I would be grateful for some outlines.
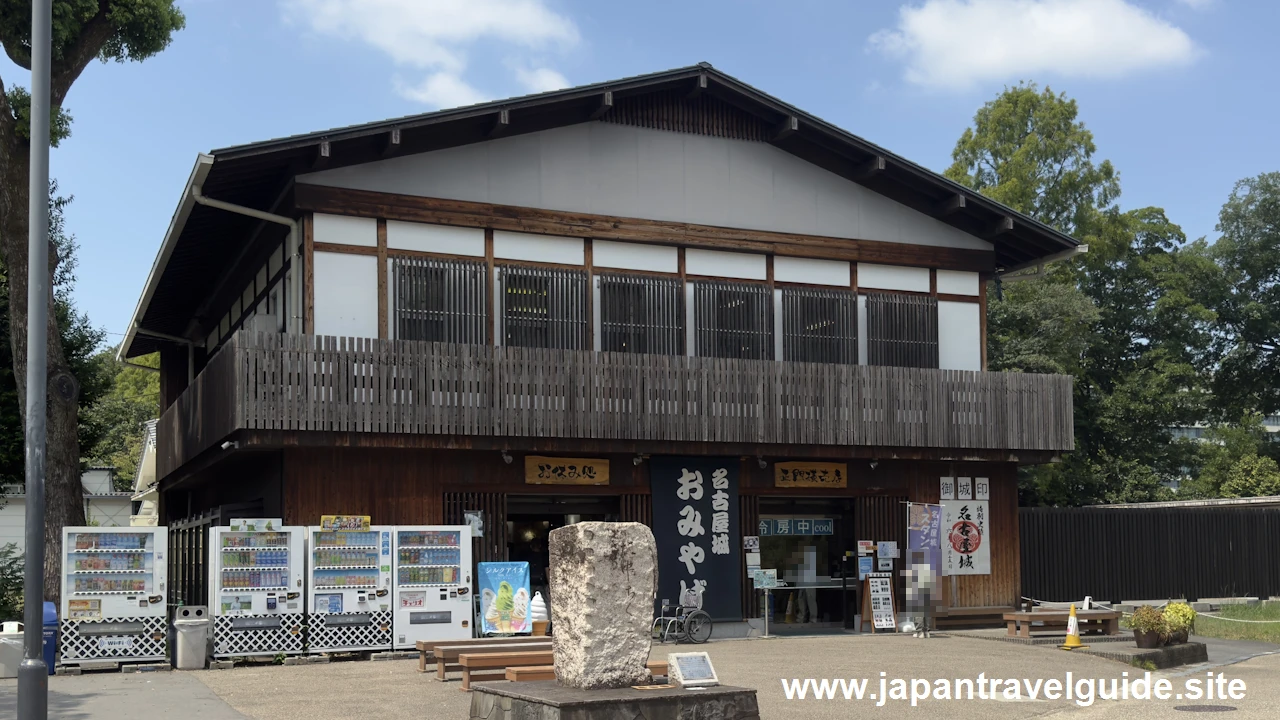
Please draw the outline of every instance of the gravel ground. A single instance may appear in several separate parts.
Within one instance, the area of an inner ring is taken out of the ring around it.
[[[870,711],[889,717],[948,718],[980,711],[984,720],[1028,718],[1052,714],[1133,719],[1170,717],[1174,706],[1193,702],[1100,702],[1084,709],[1067,700],[1028,699],[961,702],[926,700],[913,709],[907,701],[892,700],[877,710],[873,701],[818,700],[786,701],[780,678],[870,678],[867,693],[878,692],[879,676],[929,679],[986,676],[1036,679],[1063,678],[1068,671],[1076,678],[1119,678],[1125,672],[1137,677],[1141,672],[1109,660],[1045,648],[956,637],[919,640],[902,636],[848,636],[712,642],[702,647],[710,653],[722,683],[757,688],[763,718],[843,718]],[[245,668],[228,671],[207,671],[193,674],[240,713],[263,720],[337,720],[360,716],[465,720],[469,713],[469,694],[460,691],[458,682],[439,683],[430,675],[419,675],[413,661],[339,662],[323,665]],[[1220,701],[1240,708],[1234,719],[1276,717],[1280,680],[1280,656],[1269,656],[1218,669],[1230,678],[1244,679],[1250,688],[1248,699]],[[1157,675],[1180,685],[1184,679],[1175,670]],[[654,646],[653,658],[661,659],[676,646]]]

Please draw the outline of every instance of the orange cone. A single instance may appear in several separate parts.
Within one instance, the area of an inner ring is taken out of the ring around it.
[[[1065,642],[1060,648],[1066,650],[1071,650],[1085,648],[1089,647],[1081,643],[1079,632],[1079,628],[1075,605],[1072,604],[1070,610],[1067,629],[1067,634]]]

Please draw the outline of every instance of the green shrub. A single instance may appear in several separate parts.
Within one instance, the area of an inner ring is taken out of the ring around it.
[[[23,605],[23,577],[24,569],[23,556],[18,552],[16,544],[11,543],[0,546],[0,621],[15,620],[21,620]]]
[[[1190,605],[1184,602],[1172,602],[1165,607],[1163,614],[1169,633],[1175,633],[1190,630],[1195,620],[1197,613]]]
[[[1136,609],[1128,622],[1135,632],[1155,632],[1163,637],[1169,634],[1168,626],[1163,612],[1151,606],[1144,605]]]

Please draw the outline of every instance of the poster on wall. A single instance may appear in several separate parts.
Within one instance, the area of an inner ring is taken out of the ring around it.
[[[657,545],[659,574],[659,593],[655,605],[659,611],[663,598],[675,605],[685,591],[701,592],[703,609],[715,620],[741,619],[741,574],[737,458],[661,457],[650,460],[653,519],[652,526]]]
[[[989,507],[987,501],[953,500],[942,502],[943,514],[942,527],[943,569],[944,575],[990,575]]]
[[[939,504],[908,503],[907,564],[908,585],[906,589],[906,607],[910,613],[925,613],[938,599],[938,580],[942,573],[942,546],[941,529],[943,509]]]
[[[513,634],[530,633],[532,628],[529,612],[531,594],[529,564],[525,562],[480,562],[478,566],[478,583],[481,595],[482,633],[487,634]]]

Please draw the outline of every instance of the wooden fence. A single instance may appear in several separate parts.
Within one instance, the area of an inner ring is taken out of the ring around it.
[[[1019,511],[1022,595],[1046,601],[1081,601],[1087,594],[1102,602],[1141,600],[1193,599],[1244,596],[1267,597],[1280,595],[1280,567],[1275,554],[1280,545],[1280,508],[1185,507],[1139,508],[1023,508]]]
[[[1069,376],[978,372],[467,345],[403,341],[240,332],[225,345],[196,380],[164,414],[160,424],[161,477],[236,429],[359,432],[524,437],[1061,451],[1073,449],[1072,382]]]

